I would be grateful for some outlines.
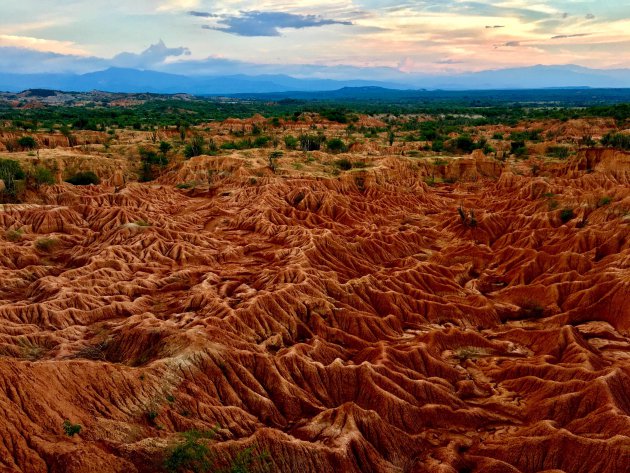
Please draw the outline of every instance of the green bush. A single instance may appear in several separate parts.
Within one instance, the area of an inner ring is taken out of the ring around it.
[[[32,176],[35,181],[37,186],[46,185],[53,185],[55,182],[55,178],[50,170],[42,166],[36,166],[32,174]]]
[[[465,153],[470,154],[475,148],[475,144],[471,137],[467,135],[462,135],[457,137],[455,141],[455,147],[459,150]]]
[[[221,473],[249,473],[254,467],[258,467],[258,469],[264,471],[267,469],[269,457],[268,453],[264,452],[259,455],[255,455],[253,446],[239,452],[233,460],[231,464],[228,468],[221,471]]]
[[[235,141],[229,141],[221,144],[220,148],[226,150],[239,150],[248,149],[252,147],[252,142],[250,138],[245,140]]]
[[[35,246],[38,250],[43,252],[48,253],[52,252],[57,245],[58,241],[53,238],[41,238],[35,241]]]
[[[90,171],[80,172],[69,178],[65,181],[71,184],[79,186],[92,185],[96,185],[100,183],[100,180],[96,174]]]
[[[203,137],[199,135],[195,135],[191,140],[185,147],[184,151],[184,155],[187,159],[204,154],[206,145],[205,141]]]
[[[253,470],[260,471],[268,471],[269,461],[269,455],[265,452],[257,455],[253,446],[238,452],[228,467],[219,470],[215,469],[213,455],[207,443],[215,437],[217,429],[209,431],[190,430],[182,433],[183,441],[168,451],[164,463],[164,467],[167,473],[187,473],[191,471],[195,473],[208,473],[211,469],[219,473],[247,473]]]
[[[327,148],[331,153],[335,153],[344,152],[348,149],[346,145],[341,139],[337,138],[333,138],[327,142]]]
[[[283,153],[282,151],[276,150],[270,153],[268,157],[268,167],[275,173],[277,169],[277,167],[276,160],[282,157]]]
[[[146,417],[149,423],[153,425],[159,415],[158,411],[150,410],[146,412]],[[145,226],[147,225],[142,225],[138,224],[141,226]]]
[[[6,185],[6,179],[10,177],[12,179],[16,180],[20,180],[25,178],[25,174],[20,165],[18,161],[7,159],[0,159],[0,179],[4,180]]]
[[[156,151],[142,147],[140,147],[138,151],[139,151],[141,161],[148,164],[153,165],[165,166],[169,164],[168,158],[166,157],[166,153],[158,154]],[[167,142],[161,142],[164,143],[170,146]]]
[[[285,145],[287,149],[296,149],[300,142],[298,139],[291,135],[288,135],[284,137],[284,139]]]
[[[442,152],[444,149],[444,142],[439,140],[437,141],[433,141],[431,146],[431,150],[435,152]]]
[[[17,242],[21,240],[23,236],[23,231],[20,229],[15,230],[11,229],[12,230],[7,230],[5,233],[5,237],[8,241],[13,242]]]
[[[630,149],[630,133],[608,133],[602,138],[601,143],[605,146],[618,148],[626,150]]]
[[[546,150],[547,155],[559,159],[564,159],[568,158],[570,150],[568,147],[564,146],[548,146]]]
[[[320,150],[322,145],[326,140],[325,135],[305,135],[300,135],[300,143],[302,151],[313,151]]]
[[[512,142],[511,143],[511,153],[519,157],[525,156],[528,152],[524,141],[514,141]]]
[[[161,141],[159,145],[160,152],[161,152],[165,157],[172,148],[172,146],[169,142],[163,141]]]
[[[82,426],[78,424],[73,424],[67,419],[63,422],[62,426],[64,431],[67,436],[72,437],[75,435],[80,433],[82,429]]]
[[[201,443],[201,440],[213,439],[216,434],[216,431],[204,432],[194,430],[190,430],[182,433],[185,440],[168,452],[164,465],[165,470],[169,473],[181,473],[191,471],[198,473],[205,473],[214,465],[209,447],[205,443]]]
[[[23,149],[30,150],[37,148],[37,143],[35,139],[33,137],[29,136],[23,136],[25,137],[21,137],[18,141],[18,145]]]
[[[262,135],[264,136],[259,136],[254,140],[253,145],[256,148],[262,148],[266,146],[271,140],[272,139],[267,136]]]
[[[608,196],[604,196],[606,197],[602,197],[598,202],[597,207],[601,207],[609,205],[612,201],[612,198]]]
[[[5,188],[4,192],[0,192],[1,197],[9,201],[15,201],[17,196],[16,180],[21,180],[25,178],[25,174],[20,165],[17,161],[5,159],[0,159],[0,180],[4,181]]]
[[[338,160],[334,162],[334,166],[338,168],[339,169],[347,171],[348,170],[352,169],[353,165],[351,161],[345,158]]]
[[[563,223],[567,223],[575,217],[573,209],[569,208],[565,208],[560,211],[560,217]]]

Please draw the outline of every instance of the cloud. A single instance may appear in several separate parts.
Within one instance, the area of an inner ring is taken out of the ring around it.
[[[75,43],[68,41],[62,41],[38,38],[27,36],[0,34],[0,47],[10,47],[25,48],[38,51],[81,56],[86,56],[89,54],[86,51],[78,47]]]
[[[251,37],[258,36],[281,36],[279,29],[289,28],[298,29],[338,24],[343,25],[352,25],[352,22],[327,19],[314,15],[305,15],[280,12],[247,11],[233,16],[223,16],[218,22],[218,26],[203,25],[202,28],[206,29],[215,30],[240,36],[247,36]]]
[[[503,28],[506,26],[504,25],[496,25],[490,26],[492,25],[487,25],[486,24],[485,29],[494,29]]]
[[[494,47],[517,47],[521,46],[521,42],[519,41],[510,41],[506,42],[496,46]]]
[[[158,43],[154,44],[139,54],[126,52],[121,53],[112,58],[111,63],[113,66],[131,68],[151,68],[164,62],[167,58],[190,55],[190,51],[187,47],[168,48],[161,39]]]
[[[562,15],[563,20],[564,19],[568,18],[569,14],[566,12],[565,11]]]
[[[451,59],[443,59],[445,60],[440,60],[435,62],[435,64],[442,64],[446,65],[451,64],[461,64],[465,63],[462,61]]]
[[[101,58],[59,53],[47,51],[40,51],[21,47],[5,46],[0,46],[0,72],[4,73],[8,72],[20,74],[43,73],[80,73],[91,72],[95,70],[104,69],[108,66],[107,61]]]
[[[552,41],[554,39],[563,39],[579,37],[590,36],[590,33],[583,33],[579,34],[566,34],[558,35],[551,37]]]
[[[218,17],[218,15],[206,12],[196,11],[190,11],[189,10],[188,15],[196,17],[207,18],[213,18]]]

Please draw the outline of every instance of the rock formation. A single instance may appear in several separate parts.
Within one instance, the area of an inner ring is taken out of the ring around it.
[[[589,151],[536,177],[522,175],[482,155],[450,161],[443,173],[456,183],[431,187],[424,183],[432,168],[396,156],[376,160],[373,167],[332,176],[277,175],[238,156],[194,158],[163,176],[158,183],[128,183],[124,190],[112,194],[110,185],[75,187],[65,183],[41,189],[41,203],[0,207],[0,282],[0,471],[8,473],[156,472],[181,431],[219,429],[212,449],[220,466],[247,447],[268,452],[272,472],[564,472],[568,473],[625,472],[630,464],[630,271],[630,178],[627,154]],[[62,425],[66,419],[82,428],[77,435],[67,436]],[[121,167],[109,167],[107,173],[120,188]],[[201,183],[193,189],[176,189],[175,184],[196,179]],[[474,220],[460,217],[457,208],[473,212]]]

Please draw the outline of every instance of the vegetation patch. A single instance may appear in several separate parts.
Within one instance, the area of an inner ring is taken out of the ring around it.
[[[69,420],[67,419],[63,421],[62,427],[64,431],[64,432],[67,436],[72,437],[79,434],[82,430],[82,426],[78,424],[74,424]]]

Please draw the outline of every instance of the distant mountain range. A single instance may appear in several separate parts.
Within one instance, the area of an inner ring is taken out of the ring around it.
[[[119,68],[114,68],[83,74],[26,74],[0,73],[0,91],[15,92],[33,88],[41,88],[81,92],[95,90],[118,92],[140,93],[144,92],[164,94],[185,93],[197,95],[221,95],[275,93],[294,91],[310,92],[339,90],[343,88],[374,87],[403,90],[414,89],[471,90],[523,89],[584,87],[593,88],[630,88],[630,69],[591,69],[573,65],[561,66],[539,66],[494,70],[446,76],[410,75],[400,81],[388,82],[365,80],[339,80],[308,78],[297,78],[286,75],[248,75],[204,76],[182,75],[154,71]]]

